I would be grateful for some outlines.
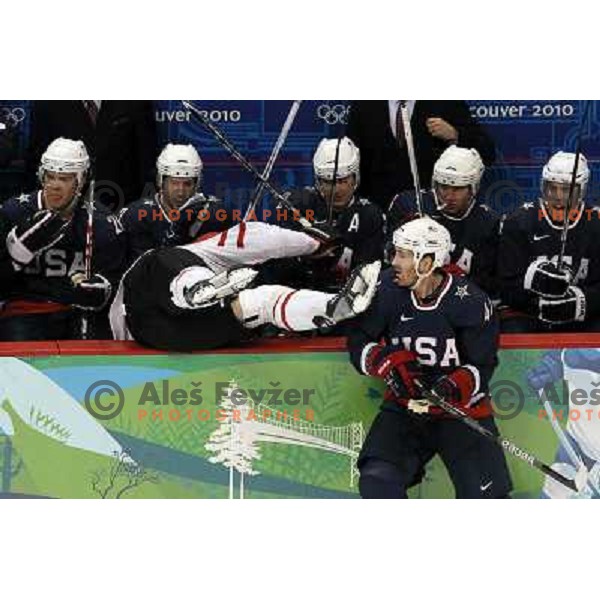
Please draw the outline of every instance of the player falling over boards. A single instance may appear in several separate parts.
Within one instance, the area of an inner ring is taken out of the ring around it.
[[[406,223],[394,232],[393,243],[395,252],[391,267],[381,274],[381,282],[370,306],[352,329],[347,341],[352,362],[361,373],[382,378],[388,384],[383,405],[370,430],[358,458],[360,494],[366,498],[406,498],[408,488],[420,482],[426,465],[438,453],[449,472],[458,498],[506,498],[512,487],[503,452],[500,448],[435,406],[422,399],[417,382],[466,412],[488,430],[497,433],[488,392],[488,383],[497,364],[498,324],[491,301],[483,291],[463,276],[455,276],[443,268],[448,262],[451,243],[450,234],[444,226],[430,218],[424,217]]]
[[[258,272],[248,266],[261,264],[271,259],[308,255],[320,251],[329,243],[316,238],[314,228],[309,228],[310,233],[289,230],[259,222],[240,223],[225,231],[206,234],[196,242],[178,247],[153,249],[142,255],[123,276],[110,311],[110,319],[114,337],[119,340],[133,339],[145,345],[168,351],[188,351],[210,349],[235,344],[250,337],[250,330],[269,323],[287,331],[307,331],[322,325],[333,325],[365,311],[373,296],[382,263],[376,261],[355,269],[338,295],[277,285],[250,286]]]

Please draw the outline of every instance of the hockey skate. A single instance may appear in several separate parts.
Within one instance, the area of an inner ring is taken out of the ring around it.
[[[204,280],[200,281],[186,289],[184,293],[185,298],[188,304],[195,308],[203,308],[215,304],[222,299],[230,296],[234,296],[240,291],[249,286],[258,274],[258,271],[250,268],[239,268],[232,271],[222,273],[209,280]]]
[[[345,285],[327,304],[326,315],[316,319],[318,327],[332,326],[340,322],[354,317],[365,311],[371,303],[376,290],[381,268],[381,260],[358,267],[351,273]]]

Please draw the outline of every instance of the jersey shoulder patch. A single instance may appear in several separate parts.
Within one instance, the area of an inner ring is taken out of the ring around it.
[[[474,282],[463,276],[455,276],[453,284],[447,295],[448,301],[452,307],[452,312],[457,325],[468,326],[482,326],[486,323],[492,320],[494,313],[493,306],[489,297]]]

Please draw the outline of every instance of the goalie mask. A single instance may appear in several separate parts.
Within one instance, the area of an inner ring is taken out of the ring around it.
[[[392,240],[396,251],[410,251],[412,255],[412,262],[417,279],[408,285],[412,290],[418,285],[420,281],[429,276],[437,269],[447,265],[450,259],[451,239],[450,233],[444,226],[428,217],[423,217],[406,223],[394,231]],[[427,256],[431,256],[432,260],[431,266],[427,272],[420,271],[421,260]]]
[[[81,141],[77,141],[65,138],[58,138],[51,143],[42,155],[38,172],[38,178],[44,190],[44,195],[48,204],[48,208],[61,211],[68,210],[80,196],[83,188],[90,165],[90,159],[85,144]],[[71,196],[66,203],[59,202],[64,195],[64,190],[50,190],[51,186],[47,178],[48,173],[52,174],[59,178],[64,174],[75,175],[76,184]],[[54,193],[57,197],[56,203],[48,202],[49,198]]]
[[[567,206],[569,199],[569,192],[572,179],[576,154],[560,151],[552,156],[543,168],[541,184],[542,203],[552,211],[561,211],[567,209],[578,209],[580,204],[584,200],[590,175],[587,159],[580,153],[575,182],[572,206]]]
[[[334,196],[334,207],[342,208],[348,204],[360,182],[360,176],[359,172],[360,158],[359,150],[348,137],[338,139],[322,139],[313,157],[313,166],[316,184],[322,196],[329,200],[332,191],[334,176],[336,181]],[[337,156],[337,170],[336,167],[336,154]]]
[[[451,218],[461,219],[467,216],[475,202],[475,198],[479,190],[481,180],[484,170],[484,165],[477,150],[450,146],[442,154],[434,165],[432,179],[432,187],[435,201],[437,208]]]

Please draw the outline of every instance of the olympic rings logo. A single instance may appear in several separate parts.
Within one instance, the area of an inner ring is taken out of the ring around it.
[[[10,126],[15,126],[22,122],[26,116],[26,112],[24,108],[18,107],[0,107],[0,121],[1,121]]]
[[[350,108],[350,105],[337,104],[333,105],[325,104],[320,104],[317,109],[317,117],[325,121],[328,125],[347,124],[348,116]]]

